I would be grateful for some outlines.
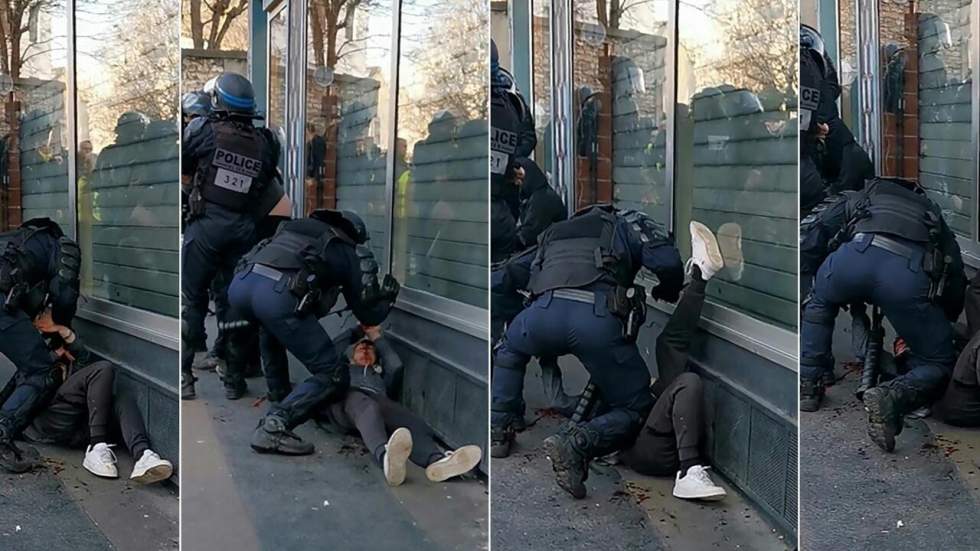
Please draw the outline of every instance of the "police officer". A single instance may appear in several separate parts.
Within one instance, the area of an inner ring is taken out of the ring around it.
[[[584,423],[568,423],[545,441],[545,450],[552,462],[559,486],[577,498],[585,497],[584,481],[590,459],[620,449],[632,442],[654,401],[649,389],[650,374],[634,342],[645,313],[645,290],[633,282],[640,268],[648,268],[660,281],[650,292],[655,299],[677,301],[685,277],[679,254],[666,230],[642,212],[617,210],[607,204],[585,208],[568,220],[554,224],[540,236],[538,247],[521,255],[493,274],[493,286],[498,289],[525,289],[532,295],[531,304],[514,319],[493,355],[491,422],[492,457],[506,457],[514,440],[514,426],[520,415],[526,366],[531,356],[575,355],[587,369],[606,407],[605,412]]]
[[[857,143],[853,135],[840,117],[837,102],[841,92],[838,76],[832,61],[825,50],[823,39],[814,28],[801,24],[800,32],[801,80],[800,121],[803,134],[801,141],[801,208],[804,216],[827,195],[846,190],[859,190],[863,188],[865,180],[874,177],[873,165],[868,155]]]
[[[330,313],[340,293],[356,318],[364,325],[378,325],[386,318],[394,303],[400,287],[397,281],[388,273],[380,283],[377,276],[378,266],[371,251],[365,244],[369,236],[363,221],[351,211],[316,210],[306,218],[283,222],[274,236],[261,242],[243,258],[229,289],[229,298],[233,311],[231,324],[239,327],[256,322],[307,367],[311,375],[271,408],[254,432],[250,446],[258,452],[297,455],[313,453],[314,447],[300,438],[290,430],[305,421],[316,407],[340,396],[346,391],[349,379],[347,366],[318,320]],[[242,369],[243,357],[236,342],[242,335],[233,329],[228,335],[228,372]],[[281,386],[288,373],[268,371],[270,389]]]
[[[192,369],[194,351],[204,348],[204,321],[207,311],[209,286],[219,272],[225,274],[228,282],[238,259],[258,241],[257,222],[287,201],[278,182],[277,166],[281,147],[274,134],[266,128],[257,128],[253,122],[256,118],[254,93],[251,83],[243,76],[233,73],[223,73],[208,83],[204,91],[210,98],[211,112],[208,116],[194,118],[185,129],[182,150],[183,188],[188,197],[189,211],[182,247],[182,313],[181,390],[183,400],[195,397]],[[225,377],[226,397],[234,399],[244,394],[244,382],[232,374]]]
[[[181,131],[194,119],[200,117],[208,117],[211,113],[211,99],[209,95],[202,90],[186,92],[181,98],[182,122]]]
[[[75,315],[79,290],[80,250],[76,243],[66,236],[56,223],[46,218],[28,220],[16,230],[0,234],[0,353],[16,366],[13,388],[0,407],[0,467],[15,472],[29,469],[29,463],[12,441],[26,426],[35,410],[58,384],[52,374],[54,358],[32,321],[39,316],[49,317],[56,324],[69,327]]]
[[[530,157],[536,144],[536,137],[532,112],[517,90],[512,77],[500,66],[495,42],[491,41],[491,220],[491,262],[499,262],[520,249],[518,242],[517,225],[520,201],[517,187],[513,183],[517,166],[516,159]]]
[[[955,355],[950,321],[962,312],[965,278],[959,247],[940,210],[918,185],[902,180],[874,179],[860,192],[847,192],[802,222],[801,257],[810,259],[810,265],[823,258],[816,275],[813,291],[803,313],[801,333],[801,411],[817,411],[824,394],[824,378],[832,374],[834,362],[831,347],[835,319],[842,306],[862,301],[878,306],[897,333],[910,347],[909,372],[865,392],[863,399],[869,415],[869,435],[878,446],[889,452],[894,449],[894,437],[901,431],[903,415],[938,398],[950,374]]]

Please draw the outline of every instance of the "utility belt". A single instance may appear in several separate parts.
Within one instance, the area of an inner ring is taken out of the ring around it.
[[[623,323],[623,335],[626,340],[631,343],[636,341],[640,328],[646,319],[645,289],[639,285],[618,286],[603,292],[606,298],[606,306],[609,312],[619,318]],[[588,290],[563,288],[551,291],[553,297],[590,304],[597,304],[597,293]]]
[[[295,312],[302,315],[313,313],[323,297],[322,291],[315,284],[315,277],[308,270],[302,269],[289,274],[267,265],[256,263],[245,265],[244,270],[277,282],[283,282],[285,287],[295,296],[299,299]]]
[[[887,251],[912,261],[921,256],[921,267],[930,279],[930,286],[928,296],[930,300],[934,300],[943,294],[947,283],[949,267],[952,262],[952,258],[945,256],[941,248],[933,244],[914,245],[895,239],[883,234],[872,234],[858,233],[853,237],[857,239],[867,236],[871,239],[870,245]]]

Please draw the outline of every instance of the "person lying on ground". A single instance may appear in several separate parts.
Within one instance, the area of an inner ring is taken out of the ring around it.
[[[698,375],[689,371],[689,352],[700,321],[708,281],[724,267],[724,261],[714,235],[705,225],[693,221],[690,226],[693,251],[685,270],[690,281],[684,289],[669,320],[656,340],[655,351],[659,378],[651,389],[656,401],[633,445],[618,453],[620,460],[636,472],[650,476],[675,476],[673,496],[683,499],[720,500],[726,496],[726,491],[712,481],[707,472],[709,468],[700,453],[703,431],[703,383]]]
[[[324,405],[320,416],[345,433],[359,434],[367,448],[382,469],[387,483],[396,487],[405,481],[407,459],[425,470],[427,478],[435,482],[441,482],[468,472],[478,465],[482,457],[482,450],[477,445],[469,445],[450,451],[444,451],[438,443],[433,429],[420,417],[396,401],[400,393],[403,364],[396,351],[382,334],[380,326],[355,326],[334,339],[336,350],[346,350],[349,362],[350,385],[342,400]]]
[[[81,448],[86,447],[82,466],[97,477],[118,478],[117,460],[112,448],[121,439],[133,458],[135,463],[129,478],[139,483],[149,484],[168,479],[173,473],[173,465],[153,451],[138,407],[132,395],[114,392],[115,367],[111,362],[103,360],[96,361],[70,328],[53,323],[49,310],[35,318],[35,327],[48,338],[58,357],[55,374],[63,381],[32,419],[21,436],[31,442]]]

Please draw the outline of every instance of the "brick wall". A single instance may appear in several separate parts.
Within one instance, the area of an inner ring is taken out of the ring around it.
[[[235,72],[247,76],[247,53],[243,51],[234,51],[191,49],[182,49],[182,57],[181,76],[182,80],[181,89],[182,93],[194,90],[200,90],[207,81],[222,72]]]

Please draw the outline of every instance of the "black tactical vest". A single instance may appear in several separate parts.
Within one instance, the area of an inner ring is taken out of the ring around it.
[[[614,250],[616,234],[616,215],[608,210],[600,208],[592,208],[568,220],[555,223],[542,235],[537,255],[532,263],[530,280],[528,288],[535,296],[550,290],[564,288],[581,288],[600,281],[625,286],[631,285],[634,274],[631,257],[626,251],[618,255]]]
[[[900,183],[877,179],[869,183],[864,193],[853,194],[848,202],[848,210],[849,218],[857,220],[853,227],[855,232],[892,235],[916,242],[925,243],[932,242],[940,229],[941,211],[924,193],[913,191]]]
[[[33,317],[43,309],[48,287],[47,265],[39,265],[27,251],[26,246],[27,241],[40,232],[53,231],[45,225],[20,226],[22,227],[0,234],[0,306],[4,306],[9,310],[20,308]],[[52,232],[61,236],[60,232]]]
[[[264,170],[263,163],[265,143],[258,129],[253,127],[250,121],[215,120],[211,122],[214,133],[214,151],[210,158],[201,163],[199,176],[203,199],[237,212],[249,211],[250,198],[259,196],[267,184],[268,170]]]
[[[243,262],[266,265],[277,269],[297,272],[291,290],[300,297],[313,290],[320,291],[318,310],[325,314],[335,305],[340,289],[338,285],[316,280],[311,264],[323,260],[321,256],[329,243],[338,240],[354,245],[354,241],[341,230],[322,221],[310,218],[304,218],[282,222],[273,237],[260,243],[244,258]]]
[[[521,116],[518,107],[506,92],[491,93],[491,135],[490,139],[491,155],[490,162],[491,186],[498,188],[503,184],[508,168],[514,160],[514,154],[518,145]]]

